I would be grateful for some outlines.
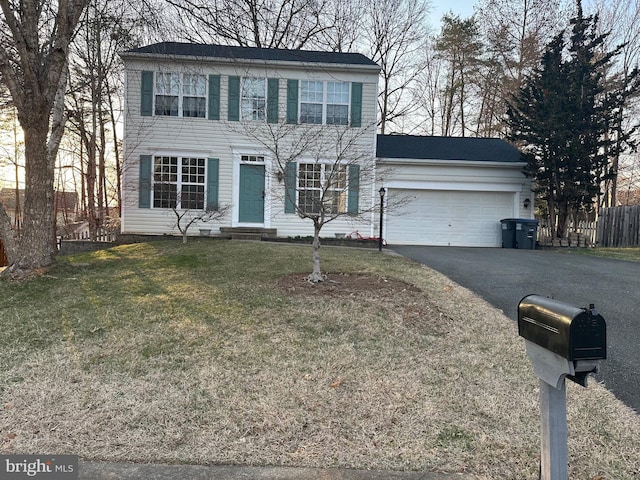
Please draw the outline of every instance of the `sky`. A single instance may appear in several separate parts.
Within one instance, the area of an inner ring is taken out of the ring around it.
[[[438,30],[440,26],[440,21],[443,15],[448,12],[451,11],[462,18],[469,18],[473,13],[473,6],[476,2],[476,0],[430,0],[433,6],[431,16],[431,25]]]

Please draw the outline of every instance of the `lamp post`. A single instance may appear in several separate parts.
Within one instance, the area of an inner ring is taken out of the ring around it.
[[[379,229],[378,248],[381,253],[383,244],[383,224],[384,202],[384,197],[387,190],[383,187],[379,188],[380,202],[380,212]]]

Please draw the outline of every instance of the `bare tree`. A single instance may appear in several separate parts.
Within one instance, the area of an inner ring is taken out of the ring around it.
[[[0,231],[10,263],[7,273],[18,274],[49,265],[53,262],[55,253],[53,212],[54,170],[56,155],[65,127],[64,98],[66,82],[66,67],[70,45],[86,4],[88,0],[61,0],[54,2],[43,0],[0,0],[2,13],[0,35],[0,72],[11,94],[25,138],[25,161],[26,165],[24,219],[23,228],[19,234],[13,229],[3,208],[4,215],[0,215]]]
[[[281,48],[300,49],[306,47],[322,34],[333,27],[324,22],[324,13],[327,9],[328,0],[166,0],[176,14],[177,29],[187,40],[202,43],[216,43],[264,48]]]
[[[427,119],[419,122],[422,126],[421,133],[432,136],[437,134],[440,123],[439,119],[441,107],[441,85],[444,80],[443,75],[444,66],[442,61],[436,53],[433,43],[434,38],[429,38],[429,42],[425,44],[425,67],[419,75],[417,79],[416,86],[413,90],[413,100],[417,108],[416,116]]]
[[[268,151],[272,159],[271,176],[281,179],[284,189],[282,196],[285,213],[294,213],[300,218],[313,224],[312,258],[313,268],[307,280],[312,283],[325,281],[320,262],[321,232],[324,226],[339,219],[349,219],[355,222],[362,221],[373,212],[374,207],[366,203],[366,192],[370,192],[375,180],[375,163],[371,146],[373,125],[356,128],[349,128],[344,126],[291,124],[281,123],[256,126],[244,125],[244,133]]]
[[[561,0],[481,0],[477,6],[475,16],[478,26],[482,32],[488,47],[504,67],[508,81],[508,90],[513,93],[520,87],[524,75],[529,74],[538,64],[545,46],[550,38],[568,25],[567,1]]]
[[[606,72],[607,80],[612,90],[625,83],[633,76],[640,62],[640,3],[636,0],[591,0],[589,9],[597,13],[599,21],[598,25],[600,34],[606,33],[607,35],[602,46],[604,52],[620,46],[620,54],[617,62]],[[604,192],[599,203],[603,207],[616,206],[618,202],[617,195],[620,190],[619,185],[619,174],[625,170],[631,171],[635,170],[633,163],[637,161],[637,155],[622,155],[618,153],[612,157],[610,166],[611,176],[604,184]],[[616,120],[617,151],[622,151],[620,143],[622,136],[620,132],[629,130],[640,123],[638,117],[640,113],[637,94],[629,97],[618,113]],[[621,180],[626,181],[634,176],[623,175]],[[627,201],[628,196],[623,201]]]
[[[98,229],[109,215],[111,197],[120,198],[121,190],[119,176],[121,172],[120,141],[117,135],[118,107],[114,104],[120,96],[122,68],[118,58],[119,50],[135,44],[137,39],[134,29],[135,15],[122,15],[123,11],[132,12],[128,0],[90,0],[77,36],[73,44],[70,66],[70,94],[68,98],[72,130],[82,144],[82,151],[84,204],[83,215],[88,221],[90,238],[94,239]],[[110,190],[115,190],[115,194],[110,194]],[[109,168],[112,163],[114,168]]]
[[[378,101],[379,118],[378,123],[379,129],[382,134],[386,133],[391,124],[398,124],[416,110],[410,98],[411,90],[425,65],[423,54],[428,32],[427,21],[430,2],[422,0],[383,0],[370,3],[367,13],[366,30],[366,40],[369,57],[381,66],[381,85]]]
[[[485,45],[485,61],[478,73],[477,101],[479,101],[479,115],[477,121],[477,136],[504,135],[504,113],[507,109],[506,102],[520,89],[524,77],[529,74],[537,67],[545,45],[549,39],[568,24],[568,1],[562,0],[481,0],[476,7],[474,17],[478,29]]]
[[[172,212],[175,216],[174,222],[172,226],[178,229],[182,236],[182,243],[186,245],[188,238],[188,231],[193,226],[202,223],[209,223],[220,220],[225,217],[225,216],[229,210],[229,206],[208,205],[202,210],[171,208]]]
[[[362,31],[367,28],[365,23],[366,19],[366,13],[369,3],[367,0],[328,0],[323,4],[325,9],[321,13],[321,19],[324,25],[330,27],[321,30],[313,42],[313,48],[317,47],[323,50],[328,50],[338,52],[349,52],[356,51],[362,40]]]

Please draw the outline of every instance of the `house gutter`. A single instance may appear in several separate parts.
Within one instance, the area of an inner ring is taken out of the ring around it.
[[[496,168],[513,167],[524,167],[528,164],[524,162],[501,161],[489,160],[460,160],[438,159],[426,159],[404,158],[397,158],[377,157],[376,160],[377,164],[402,165],[422,165],[445,166],[479,166],[479,165]]]

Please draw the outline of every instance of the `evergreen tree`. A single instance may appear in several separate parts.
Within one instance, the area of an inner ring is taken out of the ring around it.
[[[604,73],[620,50],[602,53],[606,35],[597,35],[598,16],[584,17],[579,0],[577,16],[571,20],[572,29],[568,39],[565,32],[561,32],[547,45],[539,68],[528,77],[508,109],[509,136],[522,150],[526,162],[525,175],[535,178],[537,192],[547,205],[556,237],[566,236],[567,222],[570,216],[582,210],[591,210],[600,192],[601,183],[616,173],[608,168],[609,161],[628,141],[631,132],[618,131],[617,113],[633,90],[637,90],[637,72],[623,83],[618,83],[615,88],[606,82]],[[622,135],[624,142],[617,142],[615,134]]]

